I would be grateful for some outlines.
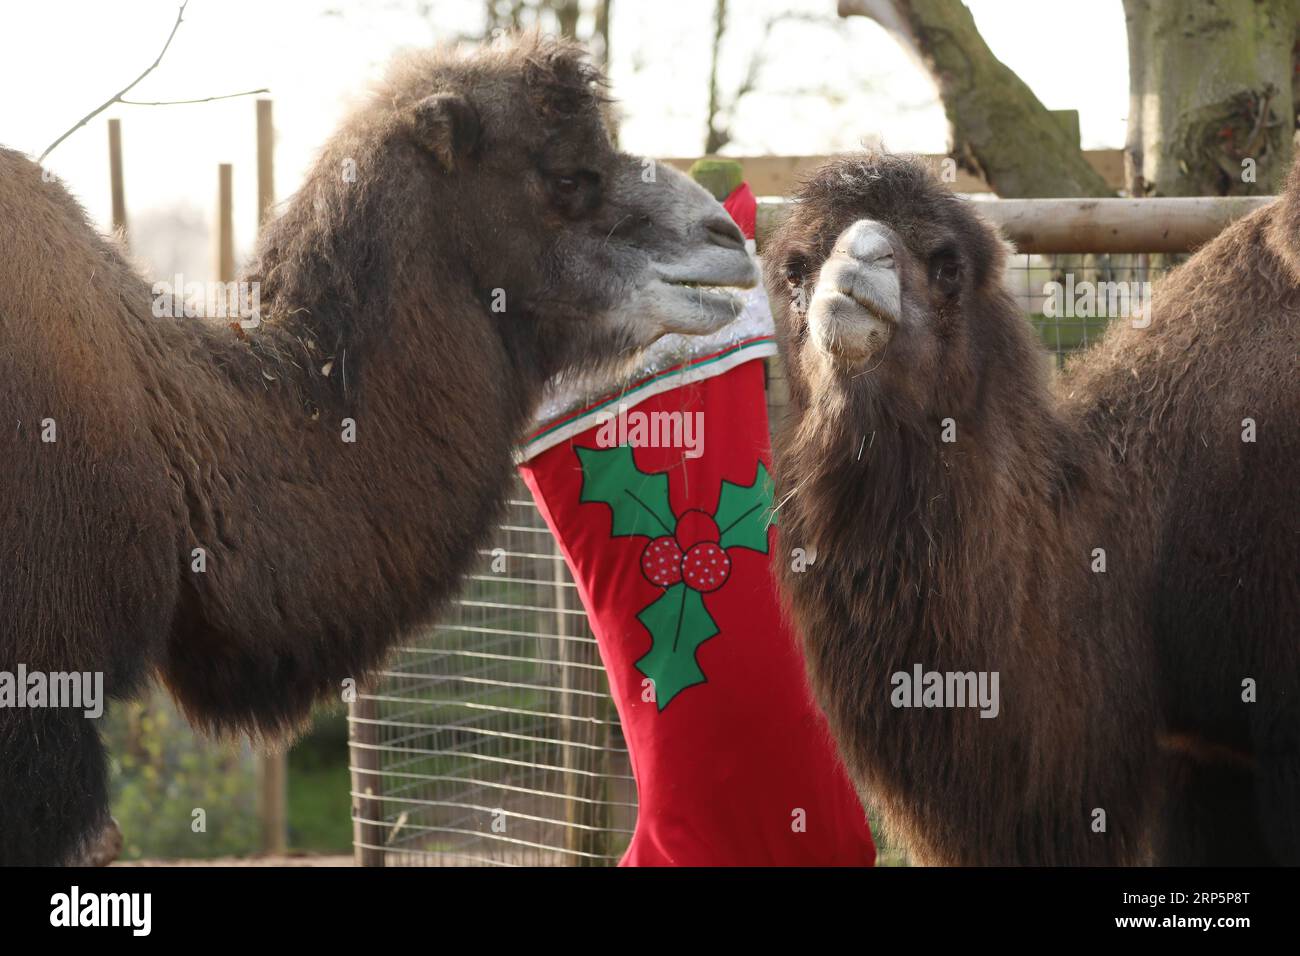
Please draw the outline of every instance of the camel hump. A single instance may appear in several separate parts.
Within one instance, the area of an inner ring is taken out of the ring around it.
[[[0,146],[0,172],[3,172],[6,183],[17,181],[20,176],[35,174],[39,179],[41,167],[22,153],[9,147]]]
[[[72,222],[83,229],[87,223],[86,214],[53,171],[40,165],[16,150],[0,146],[0,218],[7,223],[6,236],[0,236],[0,243],[22,242],[24,238],[38,234],[63,221]]]
[[[98,232],[83,208],[53,172],[14,150],[0,147],[0,221],[6,225],[0,232],[0,260],[16,268],[0,269],[0,303],[16,334],[40,335],[42,326],[59,325],[58,319],[82,321],[103,311],[95,303],[123,299],[147,305],[148,286],[130,264],[120,244]]]

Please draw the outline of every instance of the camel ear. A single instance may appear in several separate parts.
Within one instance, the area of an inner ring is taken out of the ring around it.
[[[440,93],[429,96],[416,104],[413,111],[412,130],[415,140],[435,157],[445,172],[452,172],[462,160],[473,152],[479,140],[480,123],[477,111],[462,95],[448,93]]]

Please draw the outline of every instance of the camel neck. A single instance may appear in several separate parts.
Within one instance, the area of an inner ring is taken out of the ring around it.
[[[353,195],[318,171],[267,232],[243,280],[259,283],[263,323],[249,330],[216,323],[159,332],[185,361],[170,364],[160,414],[170,417],[166,451],[184,490],[186,548],[208,548],[213,569],[194,596],[199,616],[221,615],[228,606],[246,609],[222,626],[262,640],[310,648],[339,637],[340,654],[362,663],[401,630],[426,619],[457,584],[499,507],[512,470],[510,451],[524,426],[536,391],[468,283],[401,209],[392,208],[373,186]],[[246,588],[271,580],[284,595],[313,595],[310,607],[253,601]],[[397,207],[418,201],[398,195]]]
[[[1010,560],[1007,552],[1050,547],[1059,529],[1075,525],[1080,499],[1095,492],[1102,463],[1075,439],[1044,393],[1035,403],[994,393],[987,398],[999,405],[998,417],[906,416],[886,402],[866,401],[833,417],[807,416],[790,449],[794,463],[780,493],[791,497],[779,516],[785,535],[800,538],[789,546],[815,546],[826,573],[840,572],[847,593],[868,579],[883,620],[901,623],[897,615],[906,608],[914,625],[925,615],[925,595],[946,594],[972,604],[1005,598],[1003,593],[968,594],[971,579],[1003,581],[1024,563]]]

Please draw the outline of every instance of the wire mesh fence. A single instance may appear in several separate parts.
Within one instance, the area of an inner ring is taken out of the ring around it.
[[[350,715],[354,780],[354,836],[358,860],[369,865],[612,865],[621,857],[636,823],[636,792],[627,752],[596,645],[563,557],[522,481],[516,480],[505,521],[495,532],[458,599],[438,624],[408,639],[393,656],[378,685],[361,694]],[[1011,286],[1058,367],[1068,355],[1094,343],[1110,321],[1132,318],[1134,307],[1149,301],[1149,284],[1173,264],[1170,256],[1016,256],[1011,265]],[[786,389],[778,366],[769,370],[769,401],[775,422]]]
[[[1063,366],[1068,356],[1095,343],[1112,320],[1140,321],[1149,305],[1155,281],[1184,257],[1165,254],[1156,256],[1130,254],[1110,255],[1050,255],[1017,254],[1010,263],[1011,286],[1024,312],[1040,334],[1057,367]]]
[[[373,692],[362,694],[352,718],[354,771],[361,756],[370,793],[353,794],[363,800],[356,824],[358,850],[366,862],[388,865],[610,865],[623,854],[635,823],[635,791],[627,755],[596,646],[567,567],[526,488],[517,480],[505,517],[457,601],[439,623],[400,646]]]

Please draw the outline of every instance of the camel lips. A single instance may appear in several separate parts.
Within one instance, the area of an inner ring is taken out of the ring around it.
[[[740,305],[740,300],[735,288],[713,284],[707,284],[685,281],[673,281],[666,284],[693,294],[702,304],[707,298],[726,304],[734,311],[739,311]]]

